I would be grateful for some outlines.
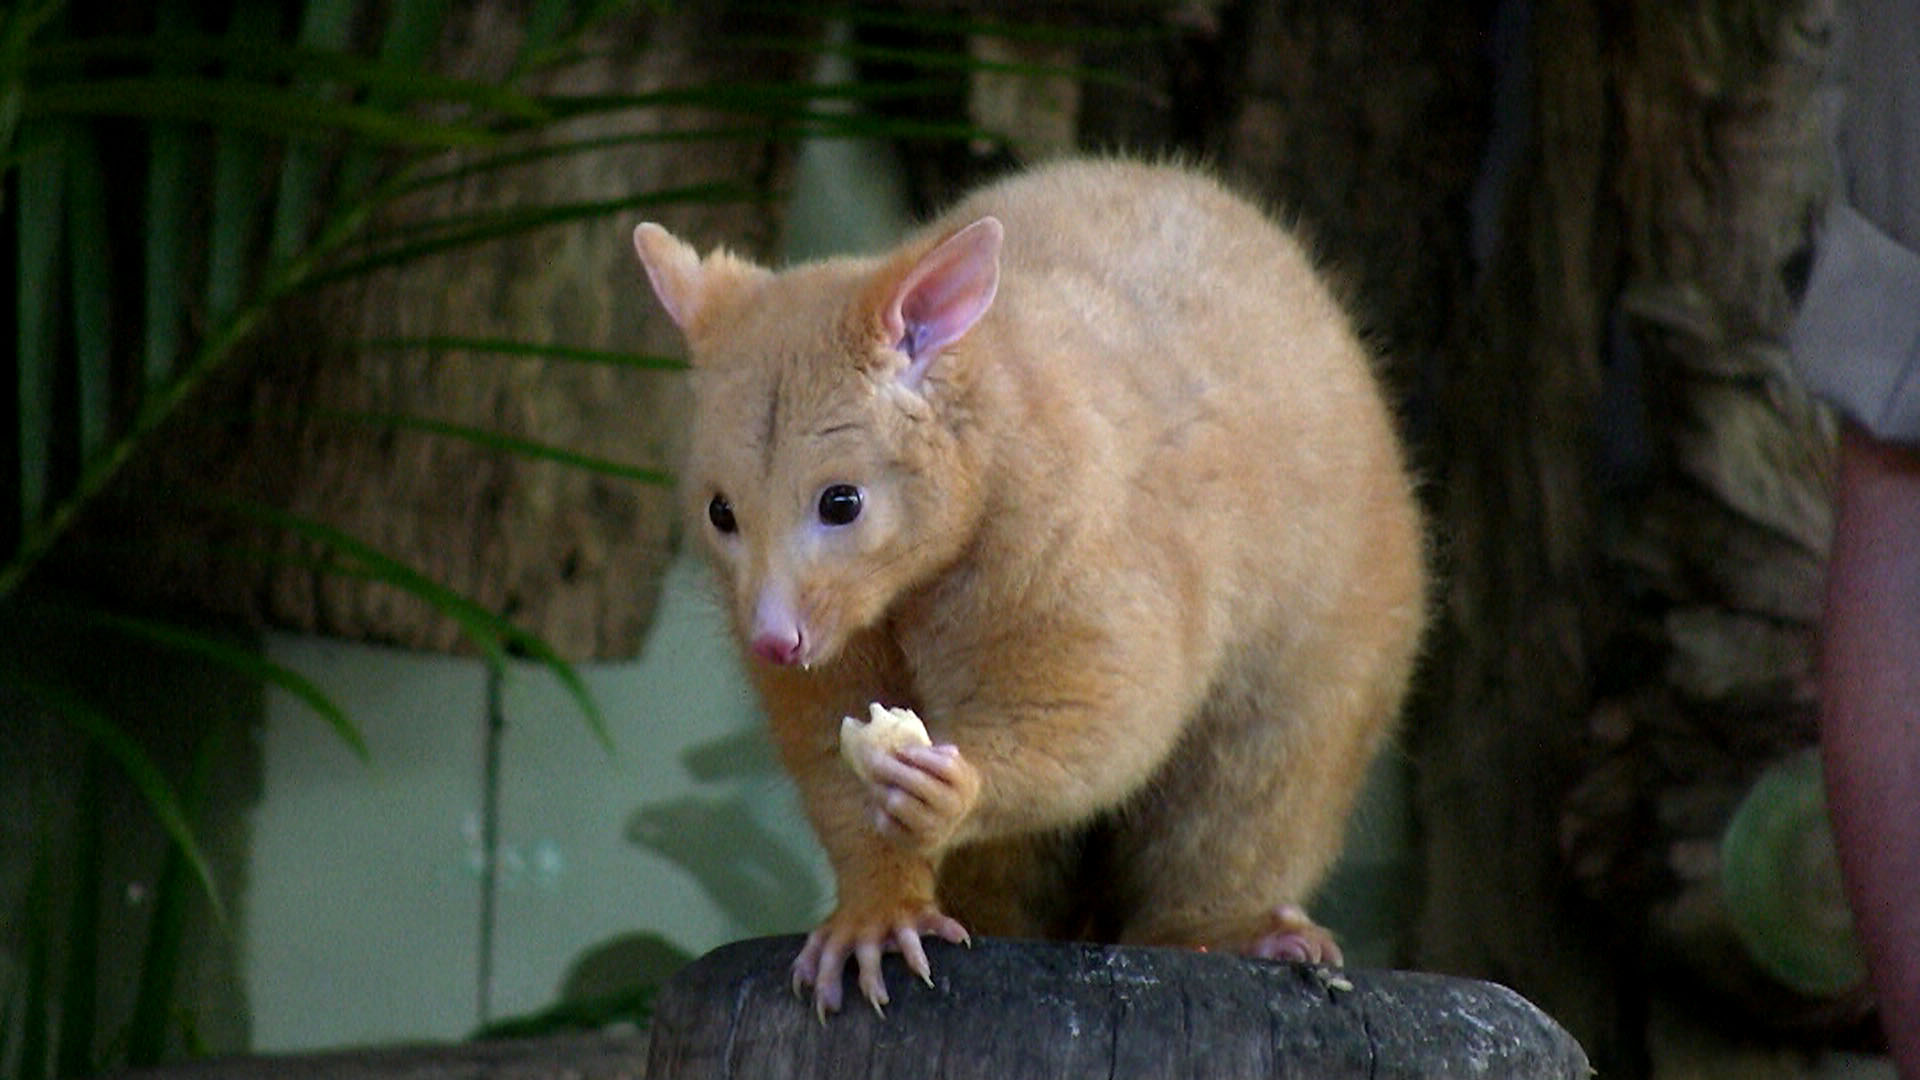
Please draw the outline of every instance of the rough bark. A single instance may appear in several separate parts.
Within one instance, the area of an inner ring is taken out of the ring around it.
[[[1696,977],[1739,963],[1738,950],[1710,949],[1693,886],[1711,885],[1719,828],[1755,774],[1811,735],[1808,660],[1827,520],[1823,491],[1831,427],[1786,372],[1782,344],[1823,163],[1810,95],[1826,33],[1824,4],[1793,1],[1613,5],[1570,0],[1533,6],[1525,157],[1507,184],[1500,243],[1486,269],[1470,330],[1445,378],[1439,453],[1446,475],[1441,529],[1449,574],[1434,673],[1441,708],[1418,739],[1428,898],[1419,963],[1511,982],[1567,1022],[1609,1074],[1648,1073],[1648,986],[1694,964]]]
[[[854,1002],[822,1024],[788,987],[788,967],[800,938],[759,938],[721,948],[680,972],[663,993],[656,1008],[648,1075],[658,1078],[753,1077],[979,1077],[999,1080],[1083,1076],[1188,1076],[1226,1079],[1299,1077],[1318,1080],[1463,1077],[1586,1080],[1590,1072],[1579,1046],[1549,1018],[1506,988],[1443,976],[1383,971],[1339,972],[1186,951],[1051,942],[977,941],[971,949],[930,944],[934,983],[925,987],[890,956],[886,969],[892,1000],[883,1017]]]
[[[1836,26],[1827,0],[1702,4],[1682,19],[1652,8],[1633,10],[1612,63],[1620,148],[1608,180],[1623,215],[1618,248],[1625,272],[1618,304],[1621,349],[1629,350],[1633,433],[1632,474],[1611,499],[1621,512],[1602,544],[1605,571],[1630,601],[1617,652],[1641,659],[1640,679],[1615,679],[1590,713],[1583,776],[1566,809],[1564,836],[1581,888],[1630,920],[1655,952],[1676,955],[1689,974],[1768,1027],[1828,1032],[1858,1023],[1865,998],[1859,987],[1788,985],[1740,940],[1757,915],[1721,885],[1729,862],[1750,858],[1727,825],[1762,773],[1814,745],[1817,704],[1813,667],[1822,573],[1830,540],[1835,425],[1790,371],[1785,341],[1826,177],[1825,148],[1814,92]],[[1815,812],[1786,825],[1802,835],[1764,839],[1803,848],[1803,869],[1770,884],[1781,902],[1822,908],[1845,924],[1845,908],[1823,822]]]

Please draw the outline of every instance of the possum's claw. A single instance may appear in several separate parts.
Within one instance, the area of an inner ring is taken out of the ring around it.
[[[904,905],[890,913],[864,913],[838,910],[810,934],[791,969],[792,988],[800,995],[808,985],[813,988],[815,1013],[823,1021],[828,1013],[839,1011],[843,1002],[843,979],[848,958],[854,959],[861,994],[882,1016],[890,998],[882,975],[881,959],[885,952],[900,952],[908,968],[928,986],[933,986],[930,965],[919,937],[929,932],[955,944],[971,942],[969,934],[961,924],[928,903],[915,908]]]

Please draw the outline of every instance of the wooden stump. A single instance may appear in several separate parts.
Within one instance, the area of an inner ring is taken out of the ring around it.
[[[922,985],[894,955],[885,960],[891,1002],[883,1018],[863,1005],[849,983],[850,1006],[822,1024],[788,989],[788,964],[802,943],[798,937],[752,939],[717,949],[677,974],[657,1003],[647,1074],[652,1080],[700,1080],[711,1077],[978,1077],[1007,1080],[1043,1077],[1375,1078],[1461,1077],[1587,1080],[1591,1070],[1577,1042],[1529,1002],[1498,985],[1438,975],[1384,971],[1332,971],[1188,951],[1049,942],[982,940],[969,949],[928,941],[935,985]]]

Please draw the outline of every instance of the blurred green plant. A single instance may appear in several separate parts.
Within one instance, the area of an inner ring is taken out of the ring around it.
[[[533,1037],[603,1030],[621,1024],[640,1025],[651,1020],[654,1001],[670,977],[695,957],[656,933],[638,932],[625,934],[590,947],[570,964],[555,1003],[530,1013],[491,1020],[472,1035],[482,1039]]]
[[[857,49],[803,33],[738,43],[741,47],[830,52],[886,64],[887,79],[701,84],[626,95],[553,95],[530,90],[534,77],[585,58],[593,30],[645,0],[530,0],[511,76],[494,83],[434,71],[434,50],[454,9],[450,0],[321,0],[209,10],[186,0],[162,0],[149,12],[68,0],[25,0],[0,9],[0,290],[11,318],[12,365],[0,365],[0,424],[13,419],[15,438],[0,441],[0,626],[69,620],[241,674],[301,701],[363,759],[368,748],[355,723],[316,685],[225,635],[67,599],[51,606],[30,583],[93,505],[291,298],[390,267],[520,234],[654,206],[772,197],[743,184],[639,190],[621,198],[493,209],[393,227],[379,224],[396,201],[487,173],[646,142],[833,137],[999,143],[996,135],[915,102],[957,102],[975,62],[960,44],[968,33],[1027,35],[1059,32],[846,5],[826,13],[859,26],[915,31],[953,47]],[[97,1031],[100,820],[81,814],[70,837],[45,837],[32,861],[21,962],[0,970],[0,1074],[36,1078],[157,1062],[192,1029],[173,1001],[186,910],[196,895],[223,909],[191,812],[222,741],[202,732],[184,790],[164,773],[125,725],[79,687],[0,656],[0,688],[86,740],[88,785],[109,769],[130,779],[169,840],[155,894],[130,1032]],[[224,501],[219,510],[308,540],[328,572],[387,582],[455,621],[496,676],[513,656],[529,657],[556,673],[603,742],[605,723],[579,675],[539,637],[361,539],[273,506]],[[596,459],[541,442],[426,417],[351,413],[332,419],[432,434],[651,486],[672,482],[662,468]],[[357,343],[360,348],[431,355],[438,349],[672,371],[676,360],[596,350],[590,344],[442,335]],[[633,123],[628,134],[520,139],[590,115],[618,116],[692,105],[725,119],[697,129]],[[762,4],[759,13],[793,22],[821,11]],[[1106,78],[1098,73],[1038,67],[1011,73]],[[70,851],[75,865],[57,875],[55,851]]]
[[[350,718],[313,683],[226,636],[66,600],[50,606],[30,583],[87,510],[240,351],[280,304],[318,287],[444,251],[647,205],[751,197],[754,192],[710,187],[638,192],[622,200],[517,208],[378,230],[382,212],[403,196],[526,161],[530,152],[504,150],[512,138],[588,113],[647,110],[669,99],[546,100],[522,89],[530,75],[575,61],[593,27],[631,3],[535,2],[512,76],[497,84],[446,76],[431,65],[452,5],[432,0],[373,5],[353,0],[314,0],[301,6],[236,4],[219,24],[193,3],[163,2],[143,19],[106,7],[39,0],[0,9],[0,232],[11,351],[0,406],[17,434],[0,447],[0,619],[22,628],[65,619],[255,677],[306,704],[364,759],[367,744]],[[107,766],[131,780],[170,840],[156,890],[131,1032],[96,1032],[100,821],[84,811],[68,836],[42,838],[23,917],[27,951],[0,995],[0,1071],[17,1076],[73,1075],[158,1060],[181,1023],[172,1002],[184,909],[196,891],[219,913],[223,904],[182,793],[120,719],[90,700],[88,690],[11,656],[0,677],[10,703],[62,723],[90,744],[85,783],[97,787]],[[504,670],[508,655],[528,656],[554,670],[603,742],[606,725],[579,675],[543,640],[352,535],[270,506],[234,503],[223,510],[305,538],[325,553],[327,571],[390,583],[455,620],[489,665]],[[670,483],[665,471],[593,459],[555,446],[417,417],[368,415],[341,420],[417,430],[651,485]],[[476,344],[502,354],[670,368],[670,363],[549,342],[503,341]],[[762,102],[741,87],[693,88],[673,100]],[[751,116],[717,137],[766,137],[766,121]],[[544,146],[540,154],[590,153],[624,140]],[[376,342],[371,347],[431,350],[448,341]],[[72,851],[71,871],[55,876],[56,851]],[[131,184],[109,168],[137,158]],[[445,165],[451,149],[470,152],[458,170]]]

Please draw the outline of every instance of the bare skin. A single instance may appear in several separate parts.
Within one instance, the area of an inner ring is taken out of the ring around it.
[[[1842,437],[1836,528],[1829,570],[1822,659],[1823,711],[1821,735],[1828,801],[1843,871],[1893,1057],[1902,1077],[1920,1080],[1920,815],[1914,811],[1920,796],[1920,452],[1876,439],[1850,426]]]

